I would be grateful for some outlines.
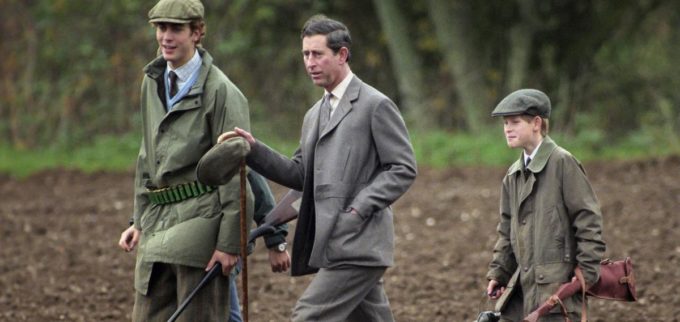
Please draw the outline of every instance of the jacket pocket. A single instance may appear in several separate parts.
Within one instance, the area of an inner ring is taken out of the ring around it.
[[[566,232],[569,227],[565,222],[556,206],[552,206],[543,210],[543,222],[538,224],[536,228],[538,238],[535,242],[536,249],[536,253],[540,254],[538,258],[538,262],[548,263],[555,262],[562,262],[565,254],[565,238]]]
[[[346,240],[352,239],[352,237],[356,235],[356,233],[360,231],[363,225],[364,219],[359,215],[354,214],[350,212],[341,211],[338,215],[337,221],[333,231],[331,235],[331,239]]]
[[[198,217],[207,218],[213,218],[220,215],[222,209],[219,196],[219,189],[193,198],[185,200],[174,205],[173,209],[176,213],[179,223]]]
[[[332,231],[328,242],[327,255],[328,260],[333,262],[340,261],[354,261],[365,255],[362,249],[369,245],[364,245],[360,237],[366,222],[361,216],[343,211],[337,214],[337,219]]]
[[[317,201],[329,198],[345,198],[350,199],[355,197],[366,185],[364,184],[348,184],[337,183],[333,184],[320,184],[315,187],[315,199]]]
[[[537,300],[536,304],[540,305],[547,301],[549,297],[557,291],[561,285],[570,281],[571,279],[574,266],[572,263],[557,262],[557,263],[540,264],[535,266],[535,281],[537,285]],[[575,312],[577,307],[575,301],[577,297],[580,304],[579,292],[575,295],[563,300],[567,312]],[[559,313],[562,311],[558,305],[549,312],[552,313]]]
[[[166,230],[161,231],[157,231],[146,237],[148,238],[145,247],[147,251],[145,254],[147,260],[152,261],[159,261],[199,267],[206,264],[214,251],[221,217],[207,218],[197,217],[178,224]]]

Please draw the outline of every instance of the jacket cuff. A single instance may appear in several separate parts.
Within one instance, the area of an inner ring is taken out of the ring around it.
[[[278,233],[267,236],[264,237],[266,248],[270,249],[274,248],[280,244],[285,242],[286,241],[285,236],[283,233]]]
[[[240,245],[232,246],[234,245],[228,245],[224,247],[219,247],[219,245],[216,249],[222,252],[223,252],[235,255],[240,256],[241,252],[241,250]]]
[[[493,270],[488,272],[486,276],[487,280],[497,280],[500,285],[505,286],[507,285],[510,279],[510,276],[499,270]]]

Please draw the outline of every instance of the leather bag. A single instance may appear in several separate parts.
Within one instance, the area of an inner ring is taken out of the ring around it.
[[[586,295],[609,300],[628,301],[637,301],[637,296],[633,271],[632,261],[630,257],[627,257],[622,260],[612,261],[608,258],[600,262],[600,277],[594,285],[587,287],[581,270],[578,266],[575,269],[575,275],[581,285],[583,300],[583,304],[581,318],[581,322],[587,322],[587,316],[585,298]],[[565,311],[565,321],[570,322]]]
[[[596,283],[587,290],[587,295],[609,300],[628,301],[632,302],[637,300],[637,296],[632,261],[629,256],[622,260],[612,261],[608,259],[602,261],[600,267],[600,277],[597,283]]]
[[[563,284],[545,303],[541,305],[522,320],[524,322],[537,322],[541,316],[546,314],[557,305],[560,305],[562,313],[566,322],[572,322],[569,318],[565,307],[562,300],[575,294],[580,291],[583,298],[583,305],[581,313],[581,322],[587,322],[587,314],[585,296],[591,296],[603,299],[623,301],[637,301],[637,296],[633,271],[632,261],[629,256],[624,259],[614,261],[607,259],[600,262],[600,277],[594,285],[587,287],[581,270],[578,266],[574,269],[575,277],[571,282]]]

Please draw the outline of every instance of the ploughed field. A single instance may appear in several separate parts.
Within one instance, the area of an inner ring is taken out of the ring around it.
[[[132,173],[86,173],[52,170],[20,180],[0,175],[0,321],[128,321],[133,303],[133,275],[134,255],[125,253],[116,245],[132,211]],[[486,284],[484,277],[495,238],[500,181],[505,168],[476,168],[421,169],[414,186],[395,205],[396,265],[385,274],[385,285],[397,321],[473,321],[478,312],[493,307],[482,297]],[[678,321],[680,317],[680,214],[680,156],[641,161],[589,163],[585,166],[602,206],[605,224],[604,238],[608,245],[607,256],[616,259],[626,256],[633,258],[638,286],[639,303],[624,303],[594,299],[590,301],[590,321]],[[292,307],[309,282],[309,277],[296,278],[270,272],[267,253],[260,241],[254,255],[249,258],[250,321],[288,321]],[[272,185],[278,198],[286,191],[282,186]]]

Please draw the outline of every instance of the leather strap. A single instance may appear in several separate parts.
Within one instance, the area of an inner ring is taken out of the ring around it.
[[[568,315],[568,313],[565,306],[560,298],[556,295],[552,295],[548,300],[549,303],[554,306],[555,305],[559,304],[560,308],[565,320],[565,322],[572,322]]]
[[[582,272],[579,266],[576,266],[575,271],[576,278],[578,279],[581,285],[582,299],[582,301],[581,322],[587,322],[587,316],[586,297],[586,293],[587,289],[584,277]]]

